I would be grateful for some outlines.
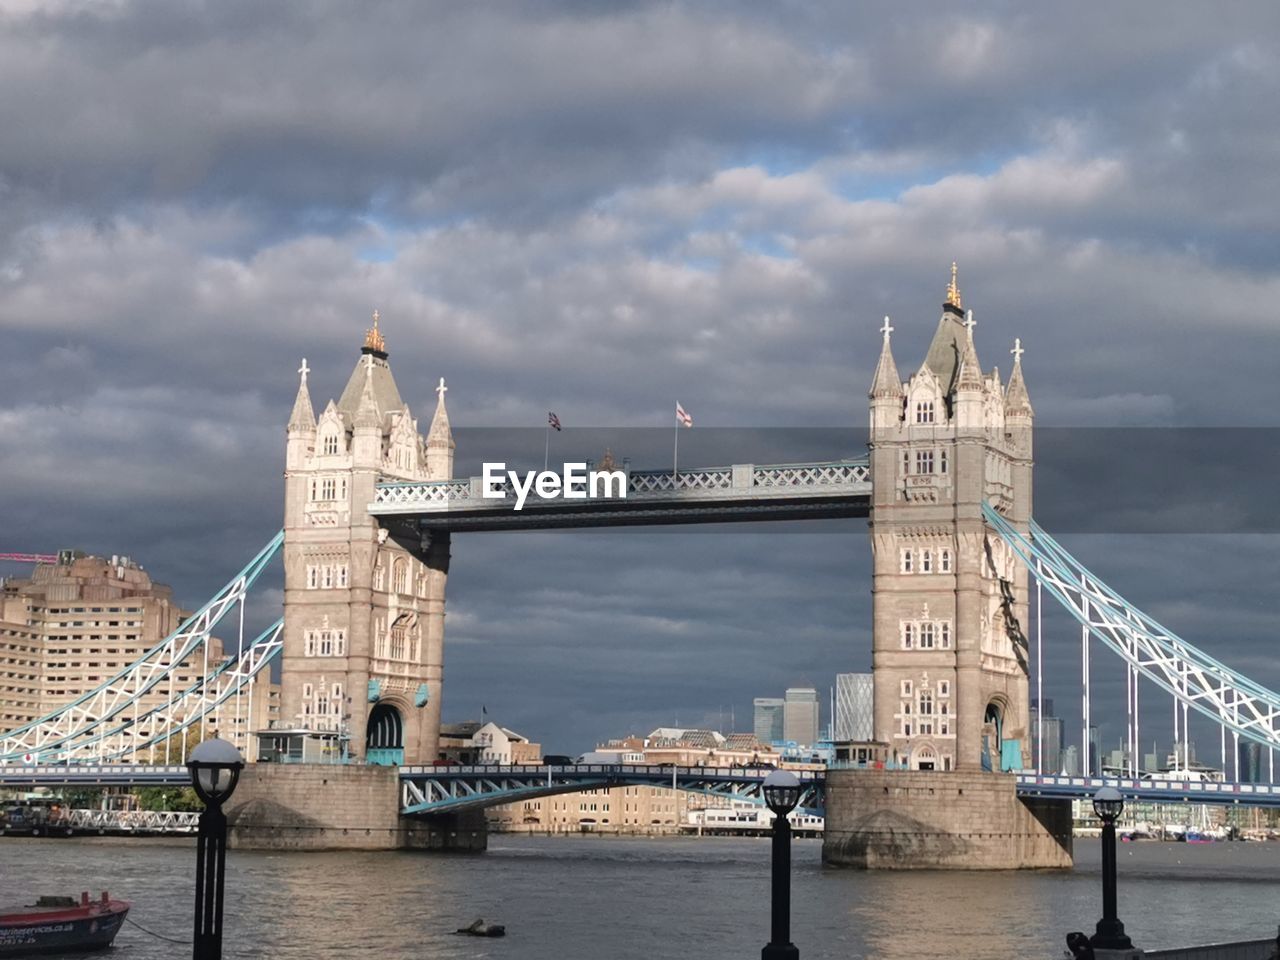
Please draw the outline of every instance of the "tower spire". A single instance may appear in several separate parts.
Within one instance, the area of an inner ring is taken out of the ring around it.
[[[878,361],[869,395],[873,399],[902,398],[902,385],[891,350],[890,336],[894,329],[890,323],[890,319],[887,315],[880,330],[883,335],[882,350]]]
[[[446,385],[442,376],[436,389],[437,395],[437,404],[426,438],[426,453],[428,473],[432,479],[452,479],[455,442],[452,436],[450,424],[445,402],[445,394],[449,389]]]
[[[1025,350],[1021,346],[1020,338],[1016,338],[1014,347],[1010,352],[1014,357],[1014,365],[1005,394],[1006,416],[1019,415],[1030,417],[1034,414],[1026,387],[1021,366],[1021,357]]]
[[[304,357],[298,372],[300,376],[300,382],[293,409],[288,425],[289,430],[310,430],[316,428],[316,421],[307,385],[307,376],[310,370]]]

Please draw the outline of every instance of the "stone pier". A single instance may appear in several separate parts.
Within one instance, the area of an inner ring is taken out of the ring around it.
[[[983,773],[863,770],[829,770],[826,785],[826,819],[822,858],[828,864],[868,869],[991,869],[1068,868],[1072,866],[1071,801],[1017,797],[1014,776]]]
[[[226,809],[230,830],[230,846],[240,849],[303,850],[363,849],[368,850],[419,849],[446,851],[484,851],[488,842],[483,810],[428,818],[404,818],[399,815],[399,781],[396,767],[324,764],[280,764],[260,763],[247,766]]]

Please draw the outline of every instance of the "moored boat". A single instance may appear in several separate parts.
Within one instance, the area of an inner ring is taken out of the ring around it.
[[[72,897],[40,897],[36,905],[0,911],[0,958],[56,953],[83,952],[102,949],[110,946],[123,923],[131,905],[128,901],[113,900],[105,890],[99,900],[91,901],[87,892],[82,894],[78,904]]]

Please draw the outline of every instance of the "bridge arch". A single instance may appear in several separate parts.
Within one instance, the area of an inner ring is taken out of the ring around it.
[[[367,761],[372,764],[391,765],[402,763],[404,756],[404,724],[401,712],[393,703],[383,700],[377,703],[370,712],[367,723],[365,753]]]

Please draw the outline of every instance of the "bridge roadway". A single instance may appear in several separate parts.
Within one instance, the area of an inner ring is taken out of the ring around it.
[[[628,786],[665,786],[746,802],[761,803],[760,787],[769,768],[727,768],[656,765],[583,764],[565,765],[406,766],[399,768],[402,815],[419,815],[485,807],[583,790]],[[1113,778],[1093,778],[1017,773],[1018,795],[1070,799],[1087,799],[1103,786],[1115,786],[1129,801],[1166,803],[1198,803],[1280,807],[1280,784]],[[73,786],[84,787],[186,785],[191,781],[188,769],[180,765],[83,764],[30,765],[0,764],[0,789]],[[800,806],[805,812],[821,815],[825,796],[825,772],[801,770],[802,794]]]
[[[715,523],[754,520],[790,520],[868,516],[872,487],[868,458],[826,462],[771,465],[742,464],[682,471],[627,471],[626,498],[541,499],[531,492],[520,511],[515,511],[516,498],[508,483],[502,486],[503,498],[484,498],[482,477],[426,482],[380,482],[367,512],[389,525],[411,524],[423,531],[545,529],[661,524]]]

